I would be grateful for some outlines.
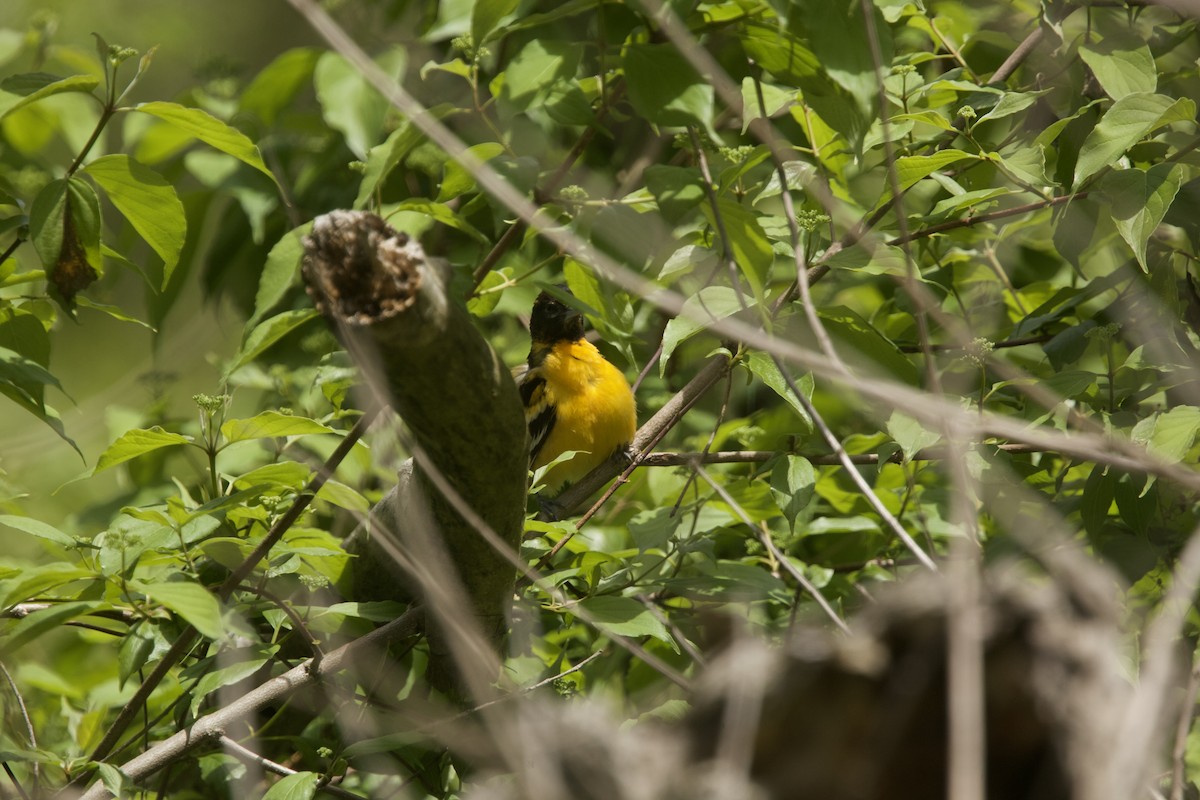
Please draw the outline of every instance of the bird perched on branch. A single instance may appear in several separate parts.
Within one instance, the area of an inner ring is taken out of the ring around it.
[[[551,468],[546,477],[546,486],[556,492],[563,484],[578,480],[615,453],[629,445],[636,429],[636,405],[631,388],[624,375],[584,338],[584,320],[582,314],[543,290],[535,300],[530,319],[531,347],[526,364],[512,371],[523,401],[530,438],[530,469],[537,469],[553,461],[565,452],[575,451],[578,455]]]

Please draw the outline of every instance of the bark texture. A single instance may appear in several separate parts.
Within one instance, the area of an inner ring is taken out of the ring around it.
[[[454,664],[462,664],[482,640],[498,651],[515,582],[514,565],[497,552],[496,538],[515,553],[522,532],[527,472],[526,431],[522,406],[508,369],[477,331],[465,309],[451,300],[441,271],[415,240],[390,228],[381,218],[365,211],[336,211],[318,218],[305,244],[303,272],[310,293],[370,382],[377,382],[413,436],[416,458],[400,470],[398,485],[372,514],[372,524],[348,546],[361,554],[356,565],[356,596],[360,599],[406,595],[419,599],[426,608],[432,656],[429,680],[439,688],[462,688]],[[496,535],[491,544],[479,529],[484,526]]]

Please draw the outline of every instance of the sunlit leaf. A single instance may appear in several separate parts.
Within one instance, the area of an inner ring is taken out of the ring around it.
[[[1145,257],[1147,244],[1169,209],[1180,187],[1183,175],[1181,170],[1170,164],[1156,164],[1148,170],[1134,169],[1117,170],[1105,176],[1100,188],[1111,202],[1111,215],[1118,231],[1131,248],[1144,271],[1150,271]]]
[[[180,434],[166,431],[160,427],[156,426],[149,429],[135,429],[127,432],[120,437],[101,454],[93,471],[95,474],[142,455],[166,447],[190,443],[193,438]]]
[[[215,596],[203,586],[189,581],[156,581],[132,580],[129,583],[130,588],[145,595],[153,601],[159,603],[177,614],[206,638],[217,639],[223,635],[225,630],[221,617],[220,606]]]
[[[253,328],[246,337],[240,352],[226,369],[226,375],[231,374],[239,368],[251,362],[284,337],[302,325],[320,315],[315,309],[302,309],[285,312],[265,320]]]
[[[674,641],[664,625],[639,600],[617,596],[594,596],[581,601],[580,607],[596,625],[606,632],[621,636],[634,638],[649,636],[673,645]]]
[[[1161,125],[1176,119],[1193,119],[1197,104],[1189,98],[1175,99],[1164,95],[1140,92],[1124,95],[1109,108],[1088,135],[1081,147],[1074,171],[1073,186],[1078,187],[1087,179],[1105,167],[1110,165],[1149,132]]]
[[[637,112],[650,122],[664,126],[680,126],[697,125],[706,129],[712,118],[714,102],[713,87],[698,75],[694,69],[673,46],[664,44],[633,44],[626,47],[623,62],[630,100]]]
[[[213,147],[234,157],[266,175],[275,181],[275,177],[265,164],[257,146],[243,133],[201,109],[163,101],[153,101],[134,106],[132,110],[154,116]]]
[[[167,285],[180,256],[186,237],[187,223],[184,208],[173,187],[161,175],[124,154],[116,154],[95,159],[83,169],[98,183],[116,208],[120,211],[139,234],[164,261],[162,287]]]
[[[232,443],[245,440],[325,433],[334,433],[333,429],[311,419],[268,410],[248,419],[233,419],[224,423],[221,428],[221,433],[226,442]]]
[[[11,75],[0,82],[0,120],[15,111],[52,95],[69,92],[77,92],[90,93],[99,85],[99,79],[91,75],[76,75],[63,78],[55,75],[40,72]]]

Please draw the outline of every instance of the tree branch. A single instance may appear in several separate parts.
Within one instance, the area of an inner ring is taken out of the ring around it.
[[[311,659],[257,687],[236,700],[209,714],[118,767],[132,780],[140,781],[196,749],[215,744],[235,722],[269,705],[280,702],[301,689],[329,679],[343,669],[350,667],[361,654],[392,641],[414,635],[421,628],[423,613],[420,608],[412,608],[399,618],[328,654],[317,664]],[[111,796],[102,782],[96,782],[82,795],[81,800],[100,800]]]
[[[620,478],[600,502],[604,501],[620,485],[627,481],[628,477],[640,462],[681,418],[684,412],[729,371],[731,363],[727,355],[717,355],[712,358],[693,378],[636,432],[630,449],[634,454],[632,461],[622,471],[620,462],[610,460],[600,465],[554,499],[554,505],[559,517],[566,516],[576,510],[597,490],[620,472]],[[586,521],[586,517],[577,524],[577,530]]]
[[[235,589],[269,553],[271,549],[294,523],[369,426],[374,417],[374,413],[365,413],[338,445],[285,513],[274,524],[263,540],[226,580],[217,592],[221,600],[227,600]],[[123,706],[112,724],[90,756],[91,761],[101,761],[110,753],[124,731],[136,716],[151,694],[167,674],[193,646],[198,636],[194,628],[187,627],[168,651],[144,680],[128,703]]]
[[[355,572],[359,589],[377,597],[395,597],[397,576],[405,583],[404,590],[427,600],[426,607],[440,612],[432,617],[430,682],[436,687],[457,694],[459,676],[442,628],[445,604],[427,596],[430,589],[453,591],[471,606],[466,610],[494,648],[501,641],[516,574],[474,525],[432,481],[434,472],[449,482],[455,496],[467,499],[473,513],[514,551],[521,537],[526,496],[527,436],[523,407],[508,369],[482,337],[461,304],[449,297],[442,265],[426,258],[420,245],[373,214],[359,211],[337,211],[318,217],[306,242],[302,269],[310,293],[374,389],[390,403],[404,421],[422,457],[403,472],[399,484],[380,505],[375,517],[431,570],[444,562],[453,571],[420,584],[420,575],[396,575],[372,555],[372,539],[365,540],[367,571]],[[462,591],[455,590],[455,572]]]

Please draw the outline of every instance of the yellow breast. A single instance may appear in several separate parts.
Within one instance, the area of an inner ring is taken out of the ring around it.
[[[532,467],[543,466],[567,451],[578,451],[577,457],[554,468],[547,477],[547,486],[553,489],[564,483],[577,480],[631,441],[636,429],[636,403],[626,377],[602,356],[594,346],[585,340],[556,343],[547,354],[539,370],[545,381],[545,401],[556,409],[556,422]]]

